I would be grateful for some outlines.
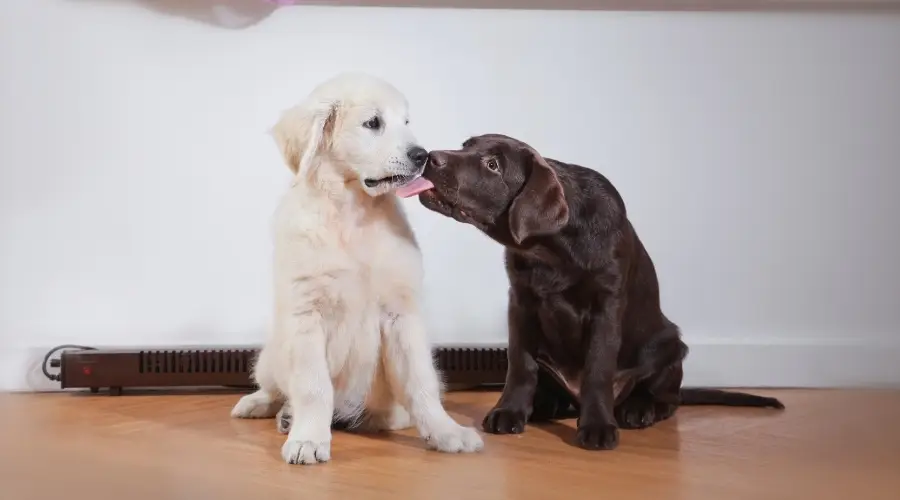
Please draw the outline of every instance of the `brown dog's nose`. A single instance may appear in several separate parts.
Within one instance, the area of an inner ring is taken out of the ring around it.
[[[431,151],[429,154],[429,163],[431,167],[437,168],[441,168],[447,165],[447,156],[444,152],[438,151]]]

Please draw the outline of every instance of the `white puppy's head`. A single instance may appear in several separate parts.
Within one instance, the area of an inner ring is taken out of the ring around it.
[[[290,169],[296,174],[312,179],[330,176],[349,182],[357,182],[367,194],[375,196],[389,192],[419,177],[428,159],[427,151],[419,145],[409,126],[408,104],[404,96],[396,88],[379,78],[359,73],[343,73],[317,86],[302,103],[285,112],[271,131]],[[324,164],[333,171],[328,172],[319,171]]]

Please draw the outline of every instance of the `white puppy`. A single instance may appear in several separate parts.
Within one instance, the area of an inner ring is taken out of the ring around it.
[[[367,430],[402,429],[414,424],[430,447],[446,452],[474,452],[484,445],[475,429],[458,425],[447,413],[441,404],[441,388],[421,314],[420,297],[422,278],[421,254],[394,190],[416,183],[429,157],[410,131],[407,100],[396,88],[372,76],[348,72],[321,84],[300,104],[284,113],[272,132],[286,162],[295,176],[274,217],[274,286],[275,304],[273,329],[254,367],[254,379],[261,389],[240,399],[231,415],[240,418],[273,418],[283,405],[285,420],[292,420],[281,455],[289,463],[310,464],[329,461],[332,420]]]

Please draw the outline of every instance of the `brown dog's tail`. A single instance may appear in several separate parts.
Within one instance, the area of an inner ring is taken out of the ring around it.
[[[780,409],[786,408],[778,399],[760,396],[739,392],[732,392],[715,389],[687,388],[682,388],[680,391],[681,405],[709,405],[726,406],[749,407],[758,407]]]

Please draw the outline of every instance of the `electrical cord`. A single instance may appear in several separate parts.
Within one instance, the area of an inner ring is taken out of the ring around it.
[[[53,354],[59,351],[68,349],[89,350],[96,350],[96,348],[86,346],[70,344],[65,344],[52,348],[45,356],[42,365],[42,372],[49,380],[57,382],[61,380],[61,376],[58,374],[54,375],[49,372],[48,367],[48,363]]]

